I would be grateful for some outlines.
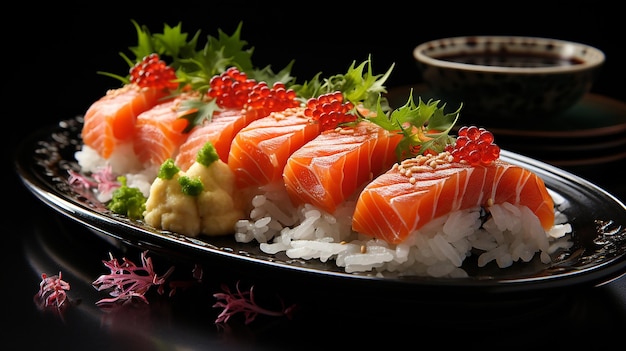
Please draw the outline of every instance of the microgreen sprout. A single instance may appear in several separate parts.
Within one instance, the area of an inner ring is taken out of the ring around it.
[[[281,299],[280,302],[282,306],[280,310],[272,310],[261,307],[256,303],[254,295],[254,285],[247,291],[242,291],[239,286],[239,280],[236,285],[236,291],[232,293],[227,285],[222,284],[223,293],[216,293],[213,295],[218,301],[212,306],[216,308],[224,308],[218,316],[215,323],[226,323],[234,315],[238,313],[243,313],[245,317],[245,324],[249,324],[260,314],[271,316],[285,316],[290,319],[296,307],[296,304],[286,307]]]
[[[80,187],[86,189],[90,189],[98,186],[98,183],[90,178],[80,173],[76,172],[72,170],[68,170],[69,175],[68,182],[68,183],[72,186]]]
[[[107,163],[107,166],[93,173],[92,176],[98,184],[98,191],[101,193],[109,193],[120,187],[120,183],[117,179],[116,175],[113,174],[111,165]]]
[[[48,276],[44,273],[41,274],[42,280],[40,284],[39,292],[36,296],[44,307],[51,307],[53,306],[59,309],[63,306],[67,299],[66,291],[70,290],[70,286],[68,282],[63,281],[61,271],[58,275]]]
[[[106,267],[110,269],[111,273],[102,275],[91,284],[99,291],[111,289],[110,294],[113,298],[102,299],[96,302],[97,305],[136,298],[148,304],[148,301],[144,295],[152,286],[157,286],[157,292],[162,295],[164,291],[163,285],[174,269],[172,266],[163,276],[158,276],[154,270],[152,259],[147,256],[147,251],[143,251],[141,255],[142,266],[138,266],[130,260],[123,258],[122,264],[110,254],[110,261],[102,261]]]
[[[151,287],[156,286],[159,294],[163,295],[165,284],[173,273],[174,267],[170,267],[165,274],[160,276],[156,274],[151,258],[147,256],[147,250],[141,253],[142,266],[138,266],[130,260],[123,258],[121,263],[109,253],[109,260],[102,261],[105,266],[110,269],[110,274],[103,274],[91,284],[99,291],[108,290],[112,297],[99,300],[95,304],[106,309],[119,303],[123,304],[127,302],[140,301],[149,304],[145,294]],[[263,315],[279,317],[284,316],[291,319],[296,308],[296,304],[286,307],[283,300],[279,299],[281,307],[275,310],[262,307],[255,302],[254,286],[245,292],[240,289],[238,280],[235,292],[231,292],[226,284],[222,284],[222,292],[213,294],[213,297],[218,301],[211,307],[224,309],[215,320],[215,324],[226,324],[234,314],[243,313],[245,317],[245,324],[249,324],[259,315]],[[61,279],[61,271],[59,274],[50,277],[43,273],[39,291],[35,296],[37,304],[44,307],[54,306],[59,310],[66,305],[67,298],[66,291],[70,289],[70,285]],[[192,279],[179,281],[169,281],[170,292],[168,296],[172,297],[177,289],[188,288],[201,283],[203,279],[203,268],[195,263],[192,273]]]
[[[68,183],[73,186],[77,186],[86,189],[97,188],[99,194],[110,194],[116,189],[120,187],[120,183],[112,172],[112,168],[108,163],[107,166],[91,174],[91,178],[80,173],[70,170],[68,171],[69,175]]]

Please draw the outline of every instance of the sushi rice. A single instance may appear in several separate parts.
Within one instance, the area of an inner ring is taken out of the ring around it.
[[[507,203],[494,205],[489,208],[490,216],[484,221],[484,209],[478,207],[449,213],[432,221],[410,235],[408,239],[399,244],[392,244],[354,232],[351,228],[351,218],[355,205],[355,200],[346,201],[331,215],[309,205],[293,207],[283,187],[279,185],[262,187],[253,198],[249,219],[240,220],[236,225],[235,239],[239,242],[258,242],[262,251],[268,254],[283,252],[291,259],[318,259],[324,262],[333,261],[348,273],[363,272],[384,276],[387,271],[395,274],[440,277],[468,277],[467,272],[461,267],[467,257],[478,252],[477,265],[482,268],[493,261],[499,268],[506,268],[519,261],[528,262],[538,253],[542,262],[548,264],[551,260],[550,255],[560,249],[569,249],[573,244],[567,235],[572,229],[563,213],[559,209],[567,205],[563,198],[551,192],[557,208],[554,226],[547,232],[542,227],[537,216],[525,206],[517,206]]]

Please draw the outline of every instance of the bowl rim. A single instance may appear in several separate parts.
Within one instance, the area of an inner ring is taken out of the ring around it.
[[[605,53],[601,50],[592,46],[574,41],[544,37],[511,35],[466,35],[434,39],[424,42],[416,46],[413,51],[414,59],[424,64],[442,68],[455,69],[467,71],[500,73],[515,74],[543,74],[566,73],[573,73],[596,68],[603,64],[605,60]],[[589,58],[579,64],[562,66],[544,67],[510,67],[492,66],[454,62],[436,58],[426,54],[426,51],[436,44],[443,42],[464,42],[471,38],[484,39],[499,42],[514,40],[537,41],[541,43],[552,44],[559,46],[575,46],[585,49],[588,53]]]

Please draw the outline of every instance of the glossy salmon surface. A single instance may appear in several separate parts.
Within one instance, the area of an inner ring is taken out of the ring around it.
[[[280,112],[273,112],[268,116],[255,120],[241,130],[235,137],[232,143],[227,164],[235,174],[237,187],[260,186],[281,180],[284,168],[289,158],[295,151],[320,134],[319,124],[312,121],[303,114],[304,108],[290,108]]]
[[[159,166],[167,159],[175,156],[181,144],[187,139],[187,135],[184,131],[188,124],[188,121],[182,117],[186,112],[181,109],[181,104],[185,101],[194,98],[194,95],[184,94],[174,99],[161,103],[138,115],[135,125],[135,134],[133,140],[133,146],[135,154],[144,167]]]
[[[555,217],[553,200],[549,194],[542,179],[535,174],[521,167],[498,160],[487,166],[474,167],[461,163],[451,162],[445,159],[446,152],[434,157],[419,157],[407,160],[375,179],[364,188],[358,199],[353,217],[353,230],[392,243],[401,243],[413,232],[432,220],[450,212],[467,209],[476,206],[483,206],[488,210],[490,204],[499,204],[507,202],[514,205],[527,206],[539,219],[543,227],[546,231],[553,226]]]
[[[336,206],[351,196],[360,188],[375,177],[386,171],[396,162],[394,150],[401,138],[400,134],[389,132],[376,125],[369,122],[363,121],[352,127],[339,128],[323,132],[318,136],[294,152],[289,158],[284,170],[283,177],[287,191],[294,204],[300,204],[309,203],[330,213],[334,213]]]
[[[254,120],[258,119],[260,115],[256,110],[234,109],[225,109],[214,114],[210,120],[206,120],[200,125],[195,127],[189,134],[186,140],[180,147],[175,160],[176,165],[183,170],[188,169],[194,162],[198,151],[209,141],[213,144],[219,157],[223,162],[227,162],[233,140],[239,131]]]
[[[136,120],[139,114],[150,109],[162,101],[169,94],[165,90],[150,88],[140,88],[133,84],[128,84],[120,88],[109,90],[106,95],[96,101],[89,107],[84,116],[84,124],[81,134],[84,144],[94,149],[105,159],[109,158],[120,143],[130,140],[134,137]]]

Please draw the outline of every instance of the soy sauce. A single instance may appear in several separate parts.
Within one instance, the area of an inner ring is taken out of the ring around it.
[[[506,53],[481,53],[479,54],[471,54],[453,55],[438,57],[440,59],[453,62],[476,65],[513,67],[524,67],[528,68],[541,67],[570,66],[581,64],[584,62],[577,58],[552,56]]]

